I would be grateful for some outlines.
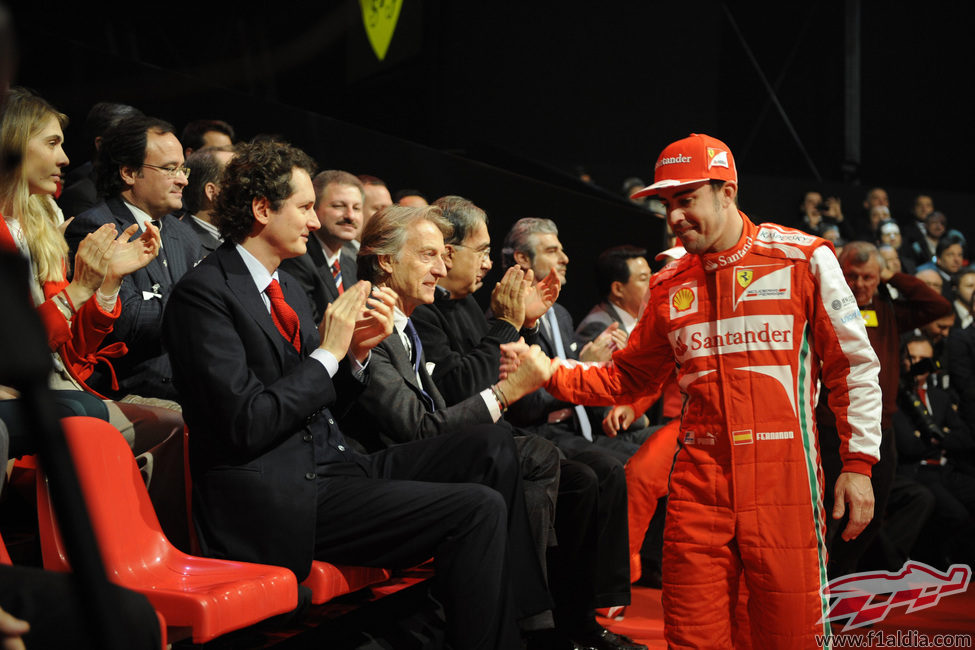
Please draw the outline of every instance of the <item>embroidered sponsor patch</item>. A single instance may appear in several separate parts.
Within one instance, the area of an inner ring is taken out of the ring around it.
[[[733,290],[735,298],[734,307],[736,308],[745,301],[779,299],[791,299],[791,281],[792,265],[760,265],[762,266],[735,267]]]
[[[831,302],[830,306],[834,311],[838,311],[852,304],[855,304],[856,298],[851,294],[841,299],[835,299]]]
[[[670,315],[671,320],[683,317],[692,314],[697,313],[699,309],[698,292],[698,287],[697,282],[689,282],[675,287],[671,287],[669,293]]]
[[[669,336],[677,358],[681,362],[696,357],[747,351],[776,350],[794,350],[793,331],[794,315],[788,314],[746,316],[702,323],[696,323],[671,331]]]
[[[732,432],[733,441],[735,445],[752,444],[753,442],[753,437],[752,430],[740,430]]]

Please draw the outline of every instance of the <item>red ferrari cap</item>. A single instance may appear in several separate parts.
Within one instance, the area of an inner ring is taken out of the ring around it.
[[[634,198],[656,195],[659,189],[713,180],[732,181],[737,182],[737,172],[733,156],[727,145],[715,138],[702,134],[692,134],[686,138],[677,141],[667,146],[662,152],[656,162],[654,172],[654,183],[630,196]]]

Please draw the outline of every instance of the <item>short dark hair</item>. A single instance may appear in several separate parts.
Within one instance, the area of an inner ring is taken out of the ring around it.
[[[94,142],[97,137],[102,137],[106,132],[120,121],[128,117],[144,115],[139,109],[125,104],[109,102],[98,102],[89,110],[84,123],[84,139],[91,147],[92,152],[96,151]]]
[[[630,278],[630,270],[628,264],[628,260],[641,257],[646,258],[647,250],[631,245],[621,245],[607,249],[600,254],[595,263],[595,274],[596,284],[599,295],[604,297],[608,296],[613,282],[627,283]]]
[[[252,208],[254,199],[267,198],[273,210],[280,209],[282,203],[294,193],[292,182],[294,168],[304,169],[311,177],[315,172],[315,163],[305,152],[287,143],[264,140],[236,146],[236,155],[228,164],[221,179],[221,189],[214,207],[216,224],[222,236],[239,244],[250,234],[255,220]]]
[[[407,196],[418,196],[425,201],[429,200],[420,190],[409,188],[404,189],[400,189],[392,195],[393,203],[398,203],[403,198]]]
[[[935,257],[940,258],[944,251],[956,244],[962,247],[963,254],[964,252],[966,243],[963,237],[955,233],[948,233],[938,241],[936,248]]]
[[[233,147],[223,146],[219,147],[205,147],[190,154],[185,161],[185,166],[191,170],[187,185],[183,190],[183,199],[184,207],[192,214],[196,214],[209,206],[205,191],[206,183],[217,183],[223,171],[223,167],[215,153],[220,152],[234,152]]]
[[[232,143],[235,139],[235,133],[233,127],[227,122],[220,120],[211,120],[201,119],[192,121],[186,124],[182,132],[180,139],[181,143],[185,149],[189,148],[195,151],[205,146],[204,135],[208,132],[217,132],[222,133],[228,136]]]
[[[124,167],[139,169],[143,164],[146,156],[147,134],[151,131],[159,134],[174,133],[172,125],[163,120],[143,115],[135,115],[122,119],[104,133],[95,164],[98,194],[102,197],[111,198],[119,195],[127,188],[118,171]]]
[[[366,174],[361,174],[357,176],[359,180],[363,185],[369,185],[386,187],[386,183],[381,179],[375,176]]]
[[[453,233],[445,243],[453,245],[461,244],[479,223],[489,224],[486,212],[467,199],[454,195],[449,195],[437,199],[433,204],[441,209],[443,217],[447,219],[453,227]]]

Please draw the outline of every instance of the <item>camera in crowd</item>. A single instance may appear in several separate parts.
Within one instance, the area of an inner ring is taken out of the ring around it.
[[[902,374],[898,397],[898,404],[901,410],[910,420],[915,427],[916,435],[930,441],[943,441],[948,429],[943,429],[935,423],[925,404],[921,399],[916,389],[915,378],[921,375],[932,373],[940,370],[940,364],[937,360],[930,358],[925,358],[911,364],[908,370]]]

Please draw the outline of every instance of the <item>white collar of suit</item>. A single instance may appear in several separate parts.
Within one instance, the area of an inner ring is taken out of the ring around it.
[[[270,313],[270,301],[265,292],[265,291],[272,281],[278,279],[278,274],[276,269],[274,273],[269,273],[266,267],[252,254],[238,242],[235,246],[249,272],[262,299]]]
[[[146,221],[150,222],[155,221],[149,214],[134,205],[123,199],[122,198],[123,203],[129,210],[132,214],[135,221],[139,226],[140,230],[144,232],[146,228],[145,225]],[[161,223],[160,225],[160,231],[161,229]]]
[[[321,237],[318,237],[318,240],[321,245],[322,250],[325,256],[327,266],[331,268],[335,261],[339,259],[343,247],[339,247],[334,253]]]
[[[211,223],[199,218],[195,215],[190,215],[194,222],[200,226],[205,231],[218,240],[222,242],[223,238],[219,230]]]
[[[625,310],[617,306],[610,302],[608,302],[609,307],[614,311],[621,323],[621,328],[627,333],[631,332],[637,323],[637,319],[632,316]]]

